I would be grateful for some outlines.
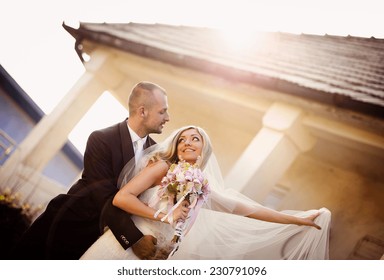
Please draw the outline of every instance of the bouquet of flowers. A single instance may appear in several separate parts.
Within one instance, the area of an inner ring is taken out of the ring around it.
[[[173,250],[170,254],[171,257],[178,247],[177,243],[179,243],[189,230],[194,222],[203,203],[205,202],[210,191],[208,182],[203,173],[199,167],[199,161],[193,165],[182,160],[175,164],[171,165],[167,173],[163,178],[156,196],[154,199],[149,202],[149,206],[153,207],[161,200],[166,199],[168,202],[166,207],[168,208],[168,213],[163,217],[162,221],[168,219],[175,228],[175,232],[171,242],[175,245]],[[174,210],[185,200],[187,200],[189,205],[190,210],[187,220],[183,220],[173,221],[168,218],[172,216]],[[157,214],[164,210],[164,208],[158,210]]]

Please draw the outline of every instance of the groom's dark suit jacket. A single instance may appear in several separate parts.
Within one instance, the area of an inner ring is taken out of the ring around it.
[[[84,252],[93,244],[101,234],[101,230],[105,225],[109,226],[121,244],[127,248],[141,238],[142,234],[135,226],[127,213],[111,205],[111,199],[118,190],[117,182],[121,171],[127,162],[134,157],[134,152],[131,138],[125,121],[113,126],[93,132],[89,136],[84,157],[84,169],[81,178],[70,189],[67,194],[61,194],[51,200],[46,209],[35,221],[23,236],[21,240],[13,251],[11,259],[79,259]],[[148,137],[145,147],[155,144],[154,140]],[[100,219],[102,210],[104,219]]]

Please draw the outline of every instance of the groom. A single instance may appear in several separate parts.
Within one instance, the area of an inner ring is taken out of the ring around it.
[[[134,86],[129,98],[129,117],[122,122],[101,130],[95,131],[89,136],[84,156],[84,169],[81,177],[69,190],[67,194],[61,194],[51,200],[46,209],[35,221],[25,233],[14,249],[11,259],[59,259],[66,260],[79,259],[82,255],[97,239],[102,234],[101,229],[104,225],[108,226],[125,249],[132,246],[132,250],[139,258],[144,259],[150,258],[155,252],[156,239],[151,236],[145,236],[137,229],[127,213],[116,208],[108,206],[103,210],[104,205],[109,205],[108,201],[112,198],[117,191],[117,182],[121,171],[127,162],[140,152],[140,147],[135,145],[142,140],[145,148],[155,144],[154,140],[147,135],[151,133],[161,134],[165,123],[169,121],[167,97],[166,91],[156,84],[148,82],[140,82]],[[104,224],[100,223],[102,217]],[[104,214],[101,218],[102,210]]]

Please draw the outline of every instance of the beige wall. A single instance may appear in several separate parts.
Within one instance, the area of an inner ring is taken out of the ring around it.
[[[302,156],[298,158],[280,181],[278,186],[283,186],[288,190],[279,207],[281,209],[307,209],[325,207],[329,209],[332,213],[331,235],[330,242],[330,259],[348,259],[358,241],[365,236],[368,235],[384,240],[384,181],[377,181],[373,178],[367,177],[360,173],[328,164],[307,156]]]

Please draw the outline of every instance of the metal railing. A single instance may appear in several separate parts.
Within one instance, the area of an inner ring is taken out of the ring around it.
[[[1,129],[0,130],[0,162],[5,158],[10,155],[15,148],[17,143],[16,142],[16,141],[11,138],[6,132]]]

